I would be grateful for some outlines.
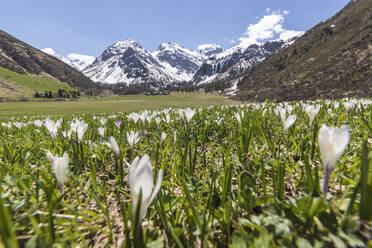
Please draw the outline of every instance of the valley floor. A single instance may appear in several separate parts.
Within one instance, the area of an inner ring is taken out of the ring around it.
[[[0,102],[0,115],[29,114],[37,115],[44,114],[57,114],[80,113],[117,112],[137,111],[147,109],[160,109],[170,107],[187,107],[207,105],[234,104],[239,104],[240,102],[231,100],[222,96],[211,94],[193,94],[178,94],[155,96],[134,95],[130,96],[110,97],[98,99],[72,101],[52,102]]]

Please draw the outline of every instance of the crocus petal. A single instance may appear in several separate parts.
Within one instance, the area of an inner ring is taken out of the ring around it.
[[[53,164],[53,162],[55,158],[49,150],[46,155],[47,158],[49,162]]]
[[[293,125],[296,120],[296,115],[290,115],[284,122],[284,131],[285,131],[292,125]]]
[[[150,160],[148,155],[144,155],[140,160],[137,156],[132,163],[131,168],[129,172],[129,181],[130,189],[132,200],[132,207],[133,215],[137,214],[136,213],[137,207],[140,207],[139,212],[139,217],[141,220],[144,218],[147,209],[157,193],[159,191],[162,179],[162,172],[160,171],[158,176],[158,180],[155,189],[153,183],[153,174]],[[138,203],[138,198],[141,191],[142,193],[142,198],[140,205]]]
[[[160,189],[163,177],[163,173],[161,169],[158,174],[158,176],[157,180],[156,185],[152,193],[151,198],[149,202],[150,203],[151,203],[157,194]]]

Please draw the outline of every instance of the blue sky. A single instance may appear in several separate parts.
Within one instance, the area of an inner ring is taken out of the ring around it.
[[[247,27],[251,24],[257,24],[266,15],[279,15],[281,28],[285,30],[307,30],[321,21],[330,17],[347,4],[350,0],[266,0],[230,0],[226,1],[212,0],[139,0],[132,1],[120,0],[65,0],[61,1],[49,0],[1,0],[0,29],[40,49],[50,47],[54,49],[58,54],[65,55],[69,53],[75,53],[99,56],[106,47],[117,41],[129,38],[138,41],[145,49],[154,50],[160,43],[170,41],[178,43],[187,48],[196,49],[198,45],[206,43],[218,44],[226,48],[232,47],[238,43],[240,38],[248,36]]]

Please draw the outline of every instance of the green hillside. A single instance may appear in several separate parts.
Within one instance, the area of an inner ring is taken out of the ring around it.
[[[0,66],[0,97],[4,100],[16,100],[24,98],[31,98],[35,92],[41,92],[50,91],[55,92],[61,89],[70,90],[74,90],[70,86],[57,80],[53,79],[44,78],[39,76],[27,74],[21,74],[14,72]]]

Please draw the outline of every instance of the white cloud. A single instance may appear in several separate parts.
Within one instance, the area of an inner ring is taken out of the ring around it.
[[[229,40],[230,44],[234,44],[235,42],[235,40],[230,40],[230,42]]]
[[[270,12],[272,10],[270,8],[266,8],[266,12]]]
[[[284,10],[282,13],[278,9],[277,11],[273,10],[272,14],[263,16],[256,24],[250,24],[241,38],[239,38],[240,46],[244,47],[248,47],[249,45],[258,43],[265,40],[278,38],[281,39],[287,39],[300,34],[300,31],[288,30],[283,27],[284,19],[284,15],[290,14],[288,10]]]

